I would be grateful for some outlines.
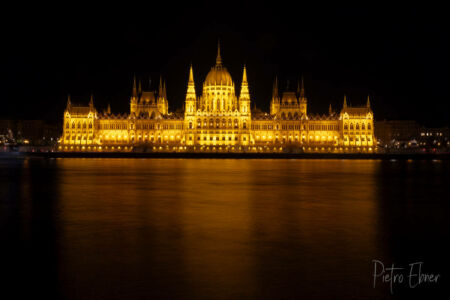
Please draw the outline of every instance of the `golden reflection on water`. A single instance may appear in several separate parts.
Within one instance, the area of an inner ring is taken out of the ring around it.
[[[61,243],[61,274],[69,296],[77,295],[77,290],[89,290],[90,283],[96,281],[96,288],[90,296],[108,296],[118,294],[148,296],[148,285],[152,286],[151,296],[182,296],[213,297],[219,295],[230,297],[275,296],[284,286],[312,293],[319,291],[322,279],[326,274],[329,293],[346,294],[343,279],[347,277],[349,285],[364,286],[370,272],[370,261],[380,254],[376,242],[376,175],[379,162],[368,160],[355,161],[332,160],[203,160],[166,159],[58,159],[60,201],[59,205],[62,236]]]

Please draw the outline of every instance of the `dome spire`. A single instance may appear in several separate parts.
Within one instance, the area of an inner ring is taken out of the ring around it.
[[[222,61],[220,51],[220,40],[218,40],[218,46],[217,55],[216,62],[216,66],[222,66]]]

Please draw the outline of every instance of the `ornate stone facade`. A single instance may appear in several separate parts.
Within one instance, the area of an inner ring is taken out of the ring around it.
[[[365,106],[357,107],[348,106],[345,96],[342,110],[337,114],[330,108],[329,115],[317,116],[308,113],[307,108],[308,101],[306,97],[302,79],[297,92],[285,91],[280,98],[277,80],[274,84],[269,114],[251,108],[251,99],[245,65],[239,97],[236,95],[235,86],[231,76],[223,65],[219,46],[215,65],[206,76],[201,96],[197,96],[194,83],[194,73],[191,65],[190,69],[185,102],[185,114],[169,112],[165,83],[161,78],[158,91],[143,91],[140,81],[138,87],[134,78],[129,114],[111,114],[110,107],[101,114],[96,110],[92,98],[88,106],[77,106],[72,104],[69,96],[64,114],[63,134],[60,140],[59,151],[124,151],[229,152],[374,152],[376,148],[373,117],[369,97]]]

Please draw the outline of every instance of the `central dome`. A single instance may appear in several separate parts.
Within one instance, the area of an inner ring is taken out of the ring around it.
[[[216,60],[216,64],[210,71],[207,75],[205,80],[204,85],[208,86],[223,85],[229,86],[233,86],[233,82],[230,74],[225,67],[222,66],[222,62],[220,54],[220,45],[218,48],[218,52]]]
[[[225,69],[227,68],[215,66],[211,70],[208,74],[205,80],[205,85],[209,86],[214,85],[223,85],[232,86],[233,82],[231,76],[227,70]]]

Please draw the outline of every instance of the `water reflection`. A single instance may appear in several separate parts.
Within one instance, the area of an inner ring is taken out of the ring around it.
[[[280,293],[312,294],[320,291],[326,273],[330,293],[337,292],[351,295],[354,291],[342,289],[343,279],[347,278],[348,285],[366,286],[366,277],[370,272],[368,263],[378,250],[375,244],[375,176],[378,165],[376,161],[318,161],[208,160],[76,160],[65,159],[57,161],[61,176],[61,203],[63,235],[62,246],[65,252],[62,269],[73,271],[65,274],[68,289],[76,293],[82,285],[84,292],[96,281],[95,294],[102,293],[106,296],[128,292],[161,296],[174,294],[211,297],[219,295],[238,296],[275,296]],[[148,285],[156,288],[149,292]]]
[[[433,254],[421,247],[410,250],[411,246],[428,242],[437,244],[440,237],[448,233],[448,229],[441,229],[430,235],[432,226],[448,224],[440,197],[447,191],[442,185],[448,178],[447,163],[394,162],[370,160],[222,160],[155,159],[59,159],[55,160],[28,160],[3,164],[1,169],[0,194],[3,198],[0,224],[7,234],[3,239],[11,245],[6,254],[20,261],[23,255],[28,255],[21,267],[33,276],[26,278],[36,287],[45,286],[54,293],[68,299],[112,299],[162,297],[229,298],[343,297],[348,298],[391,297],[387,286],[372,289],[372,259],[380,259],[389,263],[417,258],[430,260]],[[430,226],[413,225],[416,220],[430,222]],[[22,272],[18,271],[13,274],[17,280]],[[442,250],[436,257],[445,257]],[[430,194],[423,188],[434,189]],[[418,235],[410,232],[411,225]],[[430,196],[433,204],[425,201]]]

